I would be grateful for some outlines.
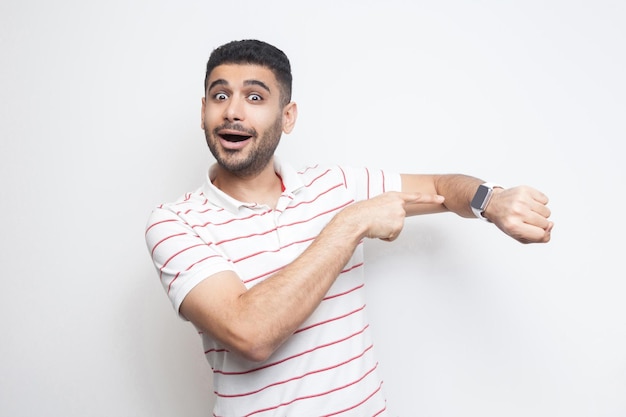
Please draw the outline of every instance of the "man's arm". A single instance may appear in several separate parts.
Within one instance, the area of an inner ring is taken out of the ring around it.
[[[352,255],[354,250],[363,238],[395,239],[403,227],[407,207],[421,204],[438,205],[444,200],[439,196],[430,194],[402,193],[391,192],[351,205],[337,214],[322,231],[312,244],[293,262],[269,278],[247,290],[237,275],[232,272],[223,272],[209,277],[192,289],[183,301],[180,310],[182,315],[230,349],[253,361],[264,361],[306,320],[319,304]]]
[[[492,196],[484,212],[484,216],[506,234],[523,243],[545,243],[549,241],[554,223],[548,220],[551,214],[550,210],[547,206],[548,197],[536,189],[526,186],[519,186],[510,189],[495,188]],[[442,195],[446,200],[440,204],[407,205],[407,215],[411,215],[449,211],[453,212],[463,217],[475,218],[470,206],[471,201],[478,187],[483,181],[474,177],[458,174],[436,175],[424,175],[402,174],[402,192],[418,192]]]

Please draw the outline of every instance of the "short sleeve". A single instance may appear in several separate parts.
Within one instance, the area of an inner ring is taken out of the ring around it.
[[[232,263],[216,250],[214,244],[203,239],[175,212],[167,208],[160,207],[153,210],[149,217],[146,227],[145,237],[146,243],[161,282],[174,308],[178,311],[186,295],[197,285],[205,279],[219,272],[227,270],[234,270]]]
[[[401,191],[401,178],[399,174],[379,169],[346,167],[341,167],[345,180],[346,187],[354,197],[356,202],[372,198],[383,193],[390,191]]]

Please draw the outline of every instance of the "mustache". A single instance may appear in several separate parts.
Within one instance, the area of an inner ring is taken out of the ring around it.
[[[240,132],[245,135],[256,137],[258,132],[253,128],[248,129],[244,127],[238,123],[229,123],[227,122],[217,127],[212,131],[217,136],[221,130],[231,130],[235,131]]]

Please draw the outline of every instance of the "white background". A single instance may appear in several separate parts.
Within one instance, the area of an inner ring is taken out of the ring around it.
[[[198,187],[211,160],[199,124],[205,62],[212,49],[232,39],[259,38],[281,47],[291,58],[300,117],[294,133],[284,138],[278,154],[296,163],[323,162],[374,166],[405,172],[463,172],[506,185],[531,184],[549,195],[556,225],[549,245],[520,245],[489,224],[448,214],[410,219],[397,243],[368,242],[369,306],[392,416],[513,416],[622,417],[626,415],[626,318],[624,258],[624,141],[626,137],[626,3],[619,1],[362,1],[269,2],[4,0],[0,4],[0,332],[0,416],[26,416],[208,416],[213,401],[209,370],[196,332],[175,315],[159,283],[143,240],[144,226],[152,207]]]

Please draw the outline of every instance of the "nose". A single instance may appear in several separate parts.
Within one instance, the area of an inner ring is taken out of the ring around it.
[[[240,121],[244,120],[244,100],[234,95],[228,100],[229,101],[225,109],[224,119],[231,121]]]

